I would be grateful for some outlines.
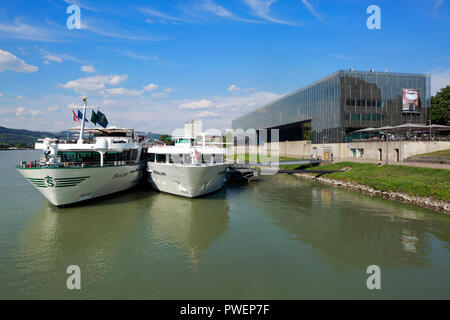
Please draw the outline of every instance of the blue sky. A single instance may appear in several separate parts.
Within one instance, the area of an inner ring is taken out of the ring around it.
[[[202,0],[94,1],[82,0],[12,1],[0,0],[0,126],[55,131],[72,126],[71,106],[78,103],[80,95],[90,95],[89,104],[100,107],[112,124],[156,132],[170,132],[192,119],[202,119],[206,128],[225,129],[231,125],[231,120],[279,97],[340,69],[368,70],[406,72],[432,73],[432,92],[450,83],[450,42],[448,38],[450,27],[450,0],[401,0],[397,1],[323,0]],[[381,10],[381,30],[369,30],[366,25],[368,5],[378,5]],[[66,9],[72,3],[81,8],[81,29],[68,30]]]

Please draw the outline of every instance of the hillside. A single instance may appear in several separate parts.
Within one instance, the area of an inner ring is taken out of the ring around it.
[[[31,147],[37,139],[41,138],[50,137],[55,138],[60,137],[60,133],[56,133],[39,131],[33,131],[21,129],[12,129],[0,126],[0,148],[10,147],[14,146],[19,147]]]

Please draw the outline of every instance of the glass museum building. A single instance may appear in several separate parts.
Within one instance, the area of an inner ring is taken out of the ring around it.
[[[430,90],[431,78],[429,74],[392,73],[387,72],[340,70],[305,87],[284,96],[262,107],[232,121],[232,129],[256,129],[258,133],[263,129],[279,129],[279,141],[310,140],[314,143],[337,143],[348,142],[357,137],[353,132],[360,129],[372,127],[394,126],[409,123],[427,124],[428,111],[430,107]],[[259,136],[258,143],[263,142]],[[270,134],[266,140],[270,142]]]

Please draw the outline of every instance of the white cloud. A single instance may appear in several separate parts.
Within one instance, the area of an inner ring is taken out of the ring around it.
[[[62,59],[60,57],[48,54],[43,57],[48,61],[48,60],[51,61],[61,63],[62,61]]]
[[[203,0],[205,1],[201,4],[200,9],[211,13],[215,15],[216,16],[227,19],[241,22],[258,23],[259,23],[259,21],[251,20],[243,18],[230,11],[222,6],[217,4],[212,0]]]
[[[209,118],[216,117],[220,115],[219,113],[206,110],[202,112],[198,114],[197,113],[197,117],[202,118]]]
[[[441,89],[449,85],[450,85],[450,69],[437,68],[432,71],[431,72],[431,95],[433,96]]]
[[[47,108],[49,109],[46,109],[51,112],[55,112],[59,110],[59,106],[53,105],[55,106],[51,106]]]
[[[202,5],[203,9],[211,12],[220,17],[230,18],[234,15],[229,11],[223,7],[215,3],[211,0],[205,0],[203,4]]]
[[[262,88],[260,87],[255,87],[245,88],[241,88],[234,84],[232,84],[227,90],[230,92],[236,93],[237,92],[241,92],[241,91],[245,93],[253,92],[254,91],[259,90]]]
[[[295,23],[287,21],[284,21],[273,17],[270,13],[271,9],[270,10],[271,5],[277,1],[278,0],[243,0],[246,5],[250,7],[255,15],[263,19],[273,23],[289,25],[296,25]]]
[[[39,41],[56,41],[49,35],[52,34],[49,29],[47,30],[33,26],[22,23],[19,19],[16,18],[14,24],[10,24],[0,23],[0,34],[5,37],[28,40]]]
[[[35,116],[40,113],[38,112],[40,111],[28,109],[24,107],[18,107],[16,110],[16,116],[22,116],[28,113],[32,116]]]
[[[306,7],[320,22],[325,23],[326,23],[325,21],[320,14],[317,13],[317,12],[308,1],[309,0],[302,0],[302,2]]]
[[[16,116],[20,116],[21,115],[25,112],[26,108],[24,107],[18,107],[16,110]]]
[[[81,71],[88,73],[94,73],[96,72],[95,68],[92,64],[90,65],[84,65],[81,67]]]
[[[104,76],[98,75],[96,76],[81,78],[70,81],[65,84],[60,84],[61,87],[68,89],[72,89],[81,94],[85,92],[94,91],[98,90],[103,89],[108,85],[117,85],[126,80],[128,75],[112,75]]]
[[[111,95],[133,96],[138,96],[143,94],[143,91],[128,89],[121,87],[120,88],[116,88],[106,89],[101,91],[102,94]]]
[[[14,110],[4,108],[0,108],[0,115],[4,114],[8,114],[9,113],[14,112]]]
[[[4,94],[0,92],[0,97],[4,96],[2,95]]]
[[[179,106],[180,109],[204,109],[212,107],[214,104],[211,100],[205,99],[200,99],[202,100],[198,100],[187,103],[184,103]]]
[[[121,31],[121,30],[116,31],[111,29],[111,27],[108,28],[103,25],[98,24],[98,27],[94,27],[91,23],[91,21],[88,22],[85,18],[82,22],[82,29],[98,35],[104,36],[106,37],[122,39],[140,41],[159,41],[167,39],[159,36],[141,35],[143,36],[137,35],[136,36],[136,32]]]
[[[80,8],[88,10],[98,12],[96,11],[101,11],[97,9],[86,5],[80,1],[78,0],[64,0],[65,3],[69,4],[73,4],[79,6]]]
[[[130,51],[126,51],[124,54],[128,56],[136,59],[152,61],[158,61],[160,60],[158,56],[147,56],[136,54]]]
[[[149,91],[150,92],[155,90],[158,89],[159,86],[157,84],[151,83],[145,86],[143,86],[143,88],[145,91]]]
[[[17,72],[30,73],[38,71],[38,67],[30,65],[29,65],[22,60],[18,58],[14,55],[7,51],[0,49],[0,72],[3,72],[5,70],[9,70]]]
[[[175,92],[175,89],[170,87],[166,87],[164,91],[167,93],[171,93]]]
[[[232,120],[278,98],[279,94],[258,91],[247,94],[232,95],[227,92],[219,96],[202,96],[192,99],[174,99],[170,98],[158,99],[146,96],[123,96],[119,95],[103,96],[100,91],[120,86],[111,86],[106,83],[106,87],[95,92],[88,101],[89,105],[98,106],[106,113],[109,121],[113,124],[124,127],[132,127],[140,131],[149,131],[161,133],[168,133],[177,128],[184,128],[184,123],[201,115],[198,119],[204,119],[204,129],[213,128],[224,130],[230,127]],[[1,103],[0,113],[9,114],[13,117],[0,116],[0,125],[13,128],[24,128],[44,131],[51,127],[53,131],[63,130],[73,125],[70,109],[81,104],[79,98],[74,96],[72,90],[65,90],[60,93],[45,95],[35,99],[27,96],[23,101],[13,99],[9,100],[0,98]],[[180,109],[180,105],[185,104],[190,105],[201,100],[207,100],[212,102],[206,104],[210,108],[190,109]],[[18,106],[26,107],[21,116],[16,119],[15,114]],[[55,112],[48,111],[49,106],[60,106],[59,110]],[[163,85],[159,89],[149,93],[165,93]],[[27,111],[30,110],[41,112],[34,117]],[[6,97],[8,93],[1,89]],[[63,111],[66,116],[60,117]],[[204,110],[209,112],[203,114]],[[143,90],[141,87],[136,90]]]
[[[165,98],[170,97],[168,96],[170,95],[165,92],[156,92],[152,94],[152,97],[159,99],[160,98]]]
[[[166,20],[175,21],[184,21],[184,19],[171,16],[164,13],[160,11],[146,7],[147,8],[141,8],[140,11],[143,12],[143,13],[153,17],[162,19]]]
[[[232,84],[227,90],[230,92],[234,92],[239,91],[242,89],[238,87],[234,84]]]
[[[225,108],[230,109],[235,108],[241,112],[248,112],[252,108],[263,105],[277,99],[281,96],[275,93],[267,92],[255,92],[251,94],[243,96],[221,97],[217,98],[214,104],[216,108]]]

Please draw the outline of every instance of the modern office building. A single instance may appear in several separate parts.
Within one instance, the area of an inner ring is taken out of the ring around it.
[[[408,123],[417,123],[426,124],[430,105],[430,74],[389,73],[356,71],[351,70],[347,71],[341,70],[298,90],[284,96],[258,109],[232,121],[232,129],[254,129],[258,132],[262,129],[279,129],[279,141],[310,140],[314,143],[335,143],[351,141],[355,136],[350,133],[362,128],[392,126]],[[257,139],[262,143],[261,137]]]

